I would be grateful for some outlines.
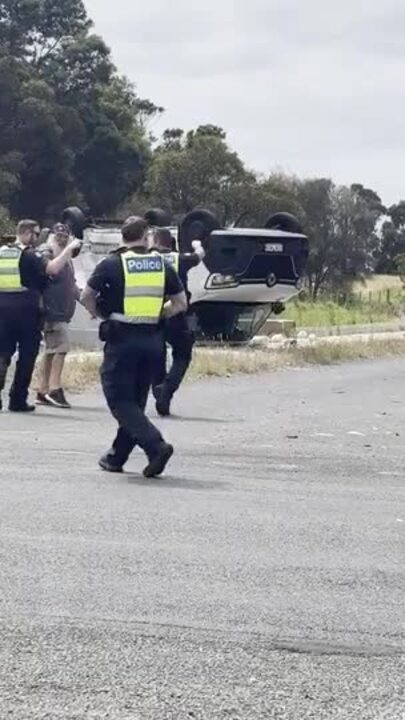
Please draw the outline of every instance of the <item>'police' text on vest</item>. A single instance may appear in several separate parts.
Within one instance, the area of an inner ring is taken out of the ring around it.
[[[140,257],[138,258],[127,258],[126,261],[127,272],[131,274],[132,273],[140,273],[161,272],[163,268],[162,261],[161,257],[146,257],[144,258]]]

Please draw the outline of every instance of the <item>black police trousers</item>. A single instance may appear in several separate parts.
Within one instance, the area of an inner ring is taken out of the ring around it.
[[[13,382],[10,391],[10,404],[14,406],[20,406],[26,403],[28,392],[40,346],[41,338],[41,323],[40,312],[38,308],[22,307],[16,308],[0,305],[0,393],[4,388],[8,369],[14,354],[18,349],[18,358]]]
[[[159,451],[163,438],[159,431],[145,415],[146,404],[156,365],[161,355],[163,341],[162,332],[144,333],[138,328],[129,326],[115,329],[115,336],[107,341],[104,348],[104,358],[101,370],[102,388],[111,413],[118,422],[119,428],[111,449],[108,453],[108,459],[111,464],[121,467],[125,464],[137,444],[145,453],[150,461]]]
[[[180,386],[184,378],[191,363],[194,343],[195,339],[194,334],[189,328],[187,318],[174,318],[166,322],[164,331],[165,341],[160,359],[153,382],[153,387],[159,386],[163,386],[164,394],[171,399]],[[172,347],[172,364],[168,373],[167,371],[167,343]]]

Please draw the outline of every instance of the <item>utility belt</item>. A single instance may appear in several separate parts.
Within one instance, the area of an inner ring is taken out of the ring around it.
[[[152,325],[127,323],[115,320],[108,319],[101,322],[99,328],[99,337],[100,341],[108,343],[117,343],[134,336],[154,335],[161,331],[162,328],[161,323]]]
[[[6,311],[9,313],[15,313],[16,315],[25,314],[29,317],[42,314],[42,310],[39,297],[34,291],[29,290],[25,293],[0,292],[0,314]]]
[[[171,318],[164,320],[164,329],[168,331],[178,331],[193,334],[197,332],[197,321],[194,315],[190,315],[183,313],[174,316]]]

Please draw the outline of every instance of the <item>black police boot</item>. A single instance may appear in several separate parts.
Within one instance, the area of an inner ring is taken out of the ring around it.
[[[156,401],[156,410],[158,414],[162,417],[166,417],[170,416],[170,410],[171,396],[165,384],[154,387],[154,394]]]
[[[107,453],[106,455],[102,456],[99,461],[99,465],[104,471],[114,473],[121,473],[124,471],[123,470],[122,466],[116,465],[111,462]]]
[[[31,405],[26,402],[22,403],[17,403],[14,401],[10,401],[9,407],[9,411],[15,413],[31,413],[35,411],[36,409],[34,405]]]
[[[172,456],[174,452],[173,446],[167,443],[162,442],[156,455],[150,458],[150,461],[143,471],[143,475],[147,478],[151,478],[156,477],[162,474],[168,462]]]

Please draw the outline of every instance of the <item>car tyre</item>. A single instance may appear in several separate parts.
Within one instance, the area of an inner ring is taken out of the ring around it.
[[[88,224],[86,217],[82,210],[78,207],[68,207],[63,211],[62,216],[62,222],[68,226],[75,237],[83,241],[83,233]]]
[[[153,208],[146,211],[143,218],[147,221],[150,226],[155,227],[167,227],[171,225],[171,218],[169,214],[165,211],[159,208]]]
[[[204,244],[212,232],[221,228],[221,224],[215,214],[208,210],[203,209],[192,211],[185,216],[180,225],[179,239],[182,250],[186,252],[191,250],[191,244],[193,240],[199,240]]]
[[[265,224],[265,229],[269,229],[280,230],[280,231],[293,233],[302,234],[303,230],[302,226],[300,222],[296,216],[290,213],[286,212],[279,212],[274,214],[269,217]]]

